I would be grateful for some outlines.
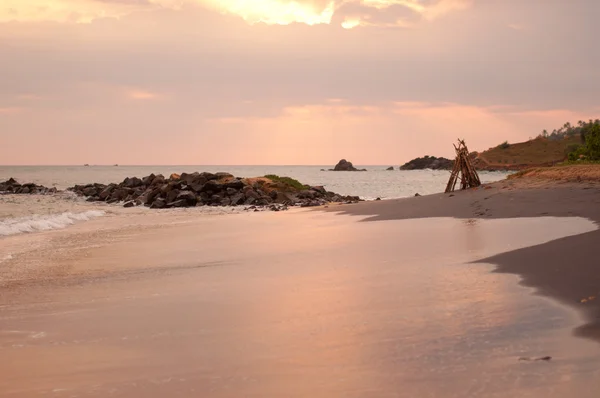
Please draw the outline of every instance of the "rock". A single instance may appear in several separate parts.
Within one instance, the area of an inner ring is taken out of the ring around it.
[[[177,200],[172,202],[168,202],[166,205],[166,207],[171,208],[175,208],[188,207],[187,201],[182,199],[181,200]]]
[[[174,189],[169,192],[168,192],[166,196],[166,200],[167,204],[168,204],[175,201],[180,193],[180,191],[176,189]]]
[[[173,173],[171,174],[169,179],[173,181],[174,180],[180,180],[181,176],[180,175],[176,173]]]
[[[245,195],[247,198],[260,199],[261,197],[261,195],[256,191],[252,189],[250,189],[245,191]]]
[[[313,199],[315,196],[315,191],[309,190],[305,190],[298,192],[297,197],[301,199]]]
[[[419,170],[423,169],[442,170],[451,170],[454,164],[452,160],[440,157],[441,158],[437,158],[433,156],[425,156],[421,158],[416,158],[406,163],[400,167],[400,170]]]
[[[128,196],[129,192],[126,188],[116,188],[112,193],[110,197],[110,199],[116,199],[116,201],[121,201],[125,199]]]
[[[224,186],[215,180],[208,180],[203,186],[200,191],[201,192],[212,192],[214,193],[222,191],[223,187]]]
[[[88,197],[97,195],[97,191],[95,187],[91,186],[86,188],[82,191],[83,195]]]
[[[215,174],[207,172],[204,172],[199,174],[208,181],[214,180],[218,179],[218,176]]]
[[[243,193],[238,193],[236,194],[231,196],[230,199],[230,204],[234,206],[239,205],[243,203],[245,199],[245,197]]]
[[[131,177],[133,178],[127,178],[123,181],[122,186],[128,188],[135,188],[143,185],[143,181],[140,179],[136,177]]]
[[[395,169],[393,168],[395,167],[391,166],[387,168],[386,171],[392,171]]]
[[[333,171],[367,171],[364,169],[360,170],[354,167],[352,163],[342,158],[334,168]]]
[[[361,199],[355,196],[344,196],[329,192],[322,186],[306,187],[299,191],[287,186],[265,183],[258,178],[254,184],[248,185],[247,180],[236,177],[229,173],[183,173],[179,175],[173,175],[167,180],[161,175],[152,174],[144,178],[128,177],[119,184],[97,184],[77,185],[68,189],[79,195],[87,197],[89,201],[103,200],[109,203],[121,202],[125,208],[140,205],[149,206],[154,209],[177,207],[204,206],[228,206],[251,205],[256,209],[279,211],[291,205],[296,205],[305,207],[325,205],[332,202],[345,203],[355,203]],[[39,187],[34,184],[19,184],[13,179],[0,184],[0,192],[9,192],[36,193],[48,188]]]
[[[155,199],[150,207],[150,208],[155,209],[161,209],[166,207],[166,201],[162,198],[158,198],[156,199]]]
[[[229,206],[231,203],[231,199],[227,197],[223,199],[222,198],[220,205],[223,206]]]
[[[143,178],[142,177],[142,181],[143,185],[148,186],[152,184],[152,182],[156,176],[154,174],[150,174],[150,175]]]
[[[419,193],[415,193],[414,197],[415,196],[416,197],[420,197],[421,195]]]
[[[193,192],[187,191],[182,191],[184,192],[180,192],[177,196],[177,200],[181,200],[185,201],[186,205],[189,206],[196,206],[196,205],[198,201],[197,197]]]
[[[153,180],[152,181],[151,185],[155,186],[164,184],[166,181],[164,177],[165,176],[158,174],[160,175],[155,176]]]
[[[382,198],[378,197],[374,200],[379,201],[381,201],[381,199]]]
[[[233,179],[223,184],[227,189],[231,188],[232,189],[239,190],[245,187],[245,185],[243,181],[239,179]]]
[[[106,188],[101,191],[98,196],[100,200],[105,200],[111,196],[113,191],[116,187],[118,185],[114,184],[109,184]]]
[[[218,180],[229,178],[233,178],[234,177],[232,174],[224,172],[217,172],[215,175]]]

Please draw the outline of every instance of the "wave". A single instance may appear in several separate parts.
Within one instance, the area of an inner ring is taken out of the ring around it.
[[[61,214],[39,215],[1,220],[0,223],[0,236],[8,236],[23,233],[27,233],[52,230],[61,229],[80,221],[87,221],[94,218],[103,216],[106,212],[98,210],[84,211],[86,212],[76,213],[66,212]]]

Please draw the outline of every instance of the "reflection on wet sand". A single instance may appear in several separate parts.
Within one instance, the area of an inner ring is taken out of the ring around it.
[[[162,225],[158,214],[154,224],[139,229],[130,219],[127,228],[116,218],[100,220],[50,235],[55,244],[34,254],[49,259],[46,269],[57,269],[56,258],[68,263],[66,280],[48,274],[47,283],[7,284],[0,300],[0,392],[9,397],[61,396],[122,397],[204,396],[217,397],[566,397],[595,397],[600,388],[600,349],[595,342],[570,337],[572,327],[580,321],[575,314],[518,286],[515,276],[491,274],[489,265],[468,263],[498,253],[596,229],[594,224],[582,219],[527,219],[468,222],[451,219],[434,219],[359,223],[352,217],[299,212],[290,214],[246,214],[185,220],[176,225]],[[551,362],[518,362],[519,356],[554,356]],[[47,256],[60,250],[60,243],[70,246],[63,257]],[[13,268],[29,257],[25,254],[12,260]]]

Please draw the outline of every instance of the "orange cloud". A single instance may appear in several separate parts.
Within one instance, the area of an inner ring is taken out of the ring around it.
[[[24,109],[25,108],[17,107],[0,107],[0,115],[7,115],[21,113]]]
[[[127,94],[128,98],[135,100],[153,100],[162,97],[160,94],[148,91],[135,89],[135,90],[128,91]]]
[[[140,11],[163,9],[181,10],[185,7],[202,7],[212,9],[222,13],[239,16],[250,24],[258,23],[286,25],[293,23],[301,23],[309,25],[331,24],[335,14],[340,13],[342,27],[349,29],[359,26],[408,26],[407,22],[402,18],[393,16],[399,11],[403,9],[413,13],[420,18],[430,20],[453,10],[465,8],[470,4],[470,0],[254,0],[250,1],[234,0],[26,0],[3,0],[3,5],[0,9],[0,22],[19,21],[48,21],[78,23],[89,23],[96,19],[105,18],[119,18]],[[344,15],[347,8],[361,8],[360,15]]]

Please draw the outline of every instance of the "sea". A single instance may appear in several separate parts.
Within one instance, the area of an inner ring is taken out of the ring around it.
[[[354,172],[335,172],[327,170],[332,166],[229,166],[225,165],[215,166],[171,165],[173,166],[0,166],[0,182],[13,177],[21,183],[32,183],[64,190],[77,184],[100,183],[104,184],[121,182],[127,177],[143,177],[153,173],[168,176],[173,173],[212,172],[228,172],[238,177],[254,177],[272,174],[294,178],[305,184],[325,187],[329,190],[344,195],[354,195],[366,200],[399,198],[443,192],[449,177],[449,171],[439,170],[416,170],[412,171],[386,170],[386,166],[360,166],[368,171]],[[63,192],[49,197],[19,195],[0,196],[0,237],[21,233],[58,229],[104,215],[107,211],[113,213],[119,212],[120,205],[103,206],[91,205],[67,192]],[[485,172],[479,172],[482,182],[493,182],[506,178],[507,172]],[[202,208],[194,211],[198,213],[222,213],[231,210]]]

